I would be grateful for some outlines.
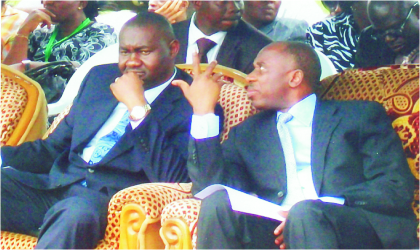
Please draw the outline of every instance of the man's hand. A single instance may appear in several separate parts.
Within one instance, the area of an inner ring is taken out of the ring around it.
[[[279,211],[279,213],[282,217],[286,218],[274,231],[274,235],[278,236],[275,240],[275,244],[279,245],[279,248],[282,249],[286,249],[286,245],[284,241],[284,237],[283,233],[285,226],[288,214],[288,211]]]
[[[128,72],[120,77],[115,79],[115,82],[110,85],[110,89],[117,100],[125,104],[130,112],[134,106],[143,106],[147,104],[144,94],[143,81],[139,78],[137,74],[133,72]]]
[[[172,1],[168,1],[157,10],[154,12],[161,15],[167,18],[170,23],[175,23],[178,17],[182,15],[186,12],[187,9],[183,3],[183,0],[170,0]]]
[[[193,81],[190,87],[187,82],[180,80],[174,80],[172,84],[181,88],[186,98],[189,102],[193,108],[194,115],[203,115],[213,113],[218,100],[222,85],[225,84],[221,80],[221,74],[216,74],[212,76],[212,73],[217,64],[216,60],[210,63],[210,64],[204,72],[201,72],[198,54],[195,51],[193,54]]]
[[[29,13],[28,17],[25,20],[19,29],[17,33],[17,34],[27,36],[41,24],[41,27],[44,27],[46,24],[50,29],[52,22],[51,17],[55,17],[56,15],[49,11],[45,9],[38,9]]]

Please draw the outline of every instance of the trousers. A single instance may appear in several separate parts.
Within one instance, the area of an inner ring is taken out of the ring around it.
[[[41,190],[32,188],[9,177],[2,170],[1,179],[1,230],[30,235],[38,237],[37,249],[91,249],[95,248],[98,241],[104,237],[107,221],[107,210],[110,198],[106,195],[97,191],[84,187],[77,183],[70,186],[49,190]]]

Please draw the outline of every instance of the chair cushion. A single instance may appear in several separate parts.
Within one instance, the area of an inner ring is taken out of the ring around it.
[[[18,124],[21,118],[27,104],[28,100],[28,96],[26,90],[18,83],[12,78],[5,74],[1,74],[1,127],[2,125],[1,134],[1,140],[0,144],[3,145],[8,141]]]

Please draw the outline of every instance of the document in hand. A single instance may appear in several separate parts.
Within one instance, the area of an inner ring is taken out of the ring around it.
[[[265,217],[273,219],[284,222],[285,218],[279,215],[278,212],[288,210],[278,205],[245,193],[239,191],[220,184],[214,184],[204,189],[200,192],[195,195],[196,198],[203,199],[208,196],[217,191],[222,190],[226,190],[228,194],[231,203],[232,209],[236,211]]]

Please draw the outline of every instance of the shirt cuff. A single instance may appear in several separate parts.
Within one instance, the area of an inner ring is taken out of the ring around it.
[[[137,121],[130,121],[130,123],[133,131],[135,129],[141,124],[145,117]]]
[[[216,114],[210,113],[212,114],[207,114],[202,116],[196,115],[192,115],[191,130],[190,132],[192,137],[195,139],[203,139],[217,136],[219,133],[219,116],[214,115]]]
[[[344,205],[345,201],[345,199],[344,198],[336,197],[332,197],[327,196],[323,197],[320,197],[319,199],[324,202],[333,203],[341,205]]]

